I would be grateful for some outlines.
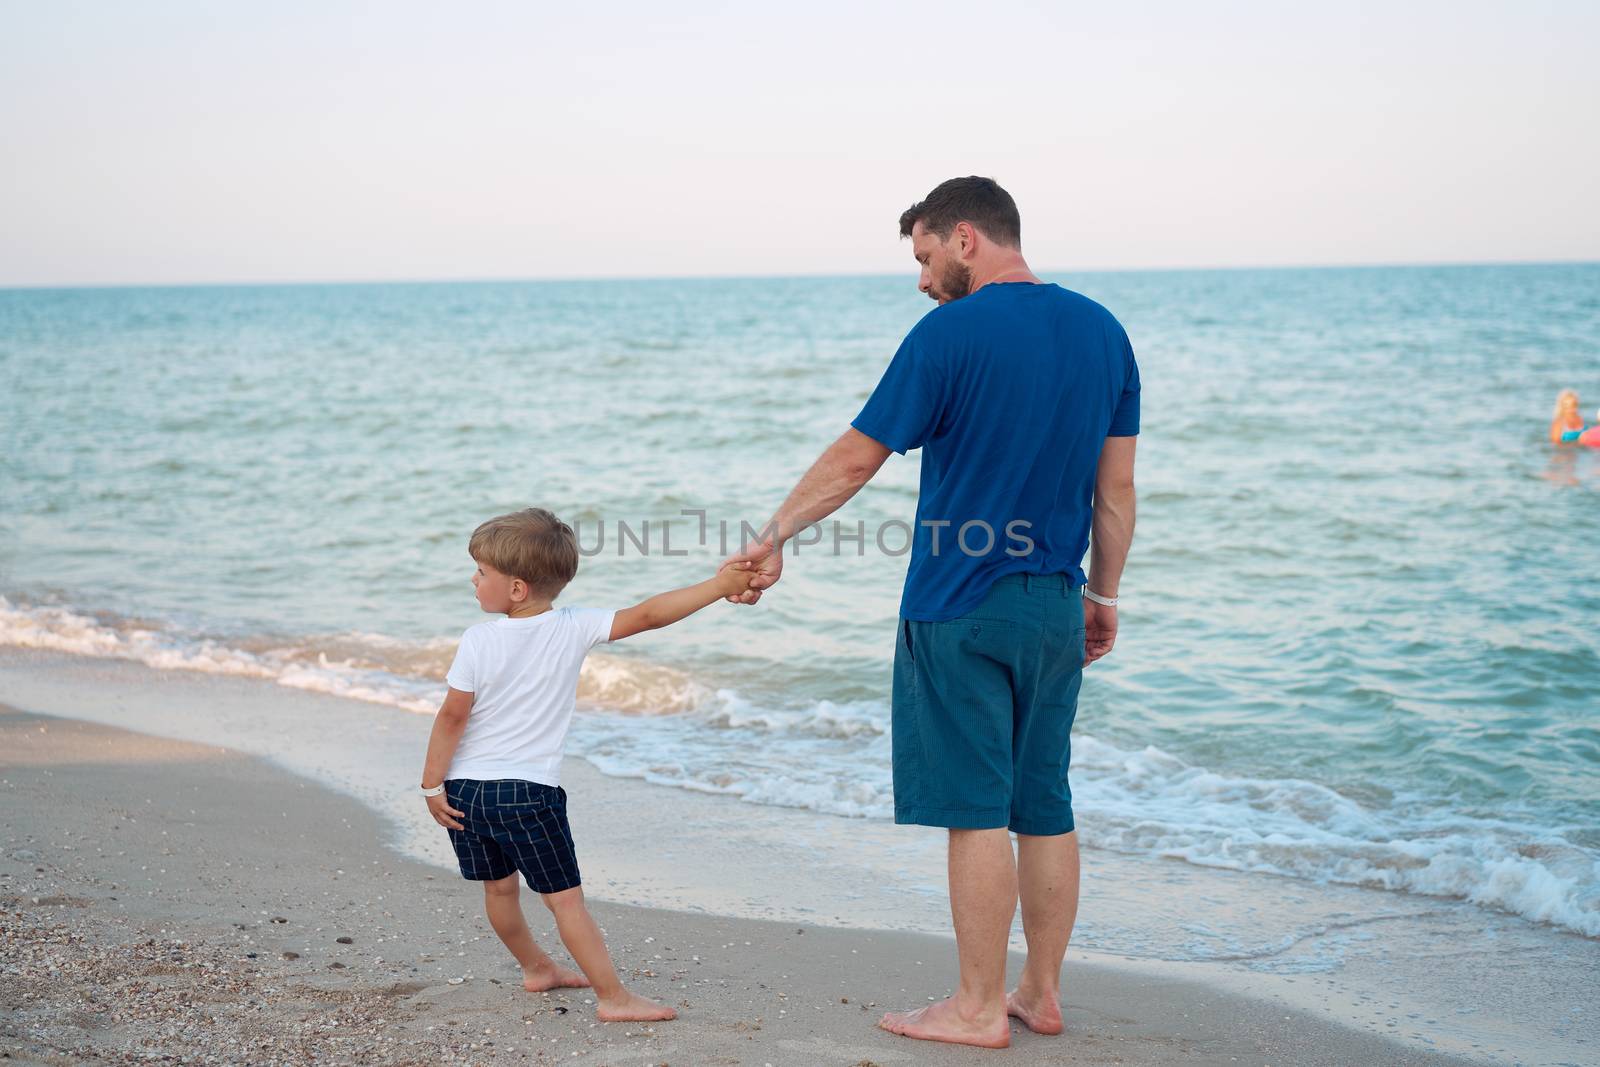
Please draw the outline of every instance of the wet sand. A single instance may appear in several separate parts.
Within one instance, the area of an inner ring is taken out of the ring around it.
[[[677,1006],[680,1020],[654,1025],[597,1023],[585,991],[529,995],[483,918],[479,892],[448,872],[387,848],[388,828],[366,807],[261,761],[220,747],[167,740],[88,723],[6,710],[0,718],[0,933],[6,956],[0,979],[0,1042],[14,1063],[84,1063],[166,1056],[185,1062],[302,1063],[314,1058],[349,1063],[837,1064],[1118,1063],[1444,1064],[1474,1062],[1416,1050],[1261,999],[1225,993],[1200,982],[1075,961],[1069,966],[1064,1037],[1042,1038],[1014,1025],[1012,1052],[998,1053],[906,1041],[875,1029],[877,1014],[946,994],[955,976],[950,941],[913,933],[848,930],[595,903],[620,969],[633,988]],[[552,925],[531,893],[523,899],[536,935],[561,960]]]

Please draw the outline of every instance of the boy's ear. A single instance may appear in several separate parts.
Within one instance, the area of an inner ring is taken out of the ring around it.
[[[530,592],[528,584],[522,578],[513,578],[509,590],[510,598],[514,601],[519,601],[528,599]]]

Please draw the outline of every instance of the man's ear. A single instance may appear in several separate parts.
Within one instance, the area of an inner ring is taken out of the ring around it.
[[[955,227],[952,236],[956,239],[958,258],[965,260],[971,258],[976,252],[978,243],[976,230],[969,222],[958,222]]]

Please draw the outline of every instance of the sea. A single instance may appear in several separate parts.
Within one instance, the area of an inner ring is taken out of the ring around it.
[[[1118,646],[1086,672],[1070,775],[1081,839],[1087,849],[1458,902],[1596,940],[1600,924],[1600,450],[1551,447],[1546,434],[1557,391],[1576,388],[1586,417],[1600,401],[1600,264],[1075,273],[1045,275],[1111,308],[1131,336],[1144,379],[1137,532],[1123,584]],[[242,677],[369,702],[398,717],[432,714],[459,634],[481,617],[471,591],[467,536],[485,517],[536,504],[575,524],[585,558],[560,604],[619,608],[708,575],[854,417],[906,331],[932,307],[905,276],[3,290],[0,307],[0,644]],[[569,750],[605,774],[745,805],[805,810],[843,834],[892,820],[888,697],[905,528],[915,514],[919,456],[898,457],[786,564],[783,579],[754,607],[718,603],[685,623],[596,651],[585,668]]]

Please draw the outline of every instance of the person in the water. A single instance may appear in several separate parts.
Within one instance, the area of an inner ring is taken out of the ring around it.
[[[1574,390],[1565,389],[1558,395],[1553,419],[1550,429],[1550,439],[1552,444],[1576,443],[1584,431],[1584,422],[1579,410],[1579,396]]]

